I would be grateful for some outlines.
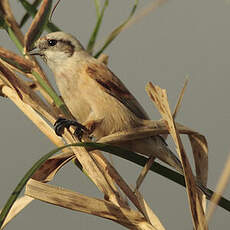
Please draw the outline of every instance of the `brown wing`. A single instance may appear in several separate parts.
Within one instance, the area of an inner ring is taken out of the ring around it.
[[[103,64],[102,64],[96,63],[98,64],[87,64],[85,71],[86,71],[87,75],[93,79],[109,94],[114,97],[118,100],[132,112],[138,117],[142,119],[148,119],[148,116],[142,107],[135,98],[128,90],[120,80]]]

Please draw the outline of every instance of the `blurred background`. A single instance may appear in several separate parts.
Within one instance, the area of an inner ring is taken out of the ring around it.
[[[177,121],[205,135],[209,145],[209,175],[208,186],[214,190],[222,171],[230,151],[229,133],[230,121],[230,92],[229,88],[230,80],[230,0],[224,0],[178,0],[176,1],[168,1],[121,33],[104,53],[109,54],[109,66],[112,70],[126,85],[142,104],[152,119],[159,119],[160,117],[146,93],[145,88],[146,83],[150,81],[167,90],[171,108],[174,109],[180,91],[183,86],[186,76],[189,76],[189,82],[180,112],[177,117]],[[1,151],[0,170],[1,191],[0,208],[4,205],[10,194],[20,179],[36,160],[55,147],[16,107],[10,100],[0,97],[0,125],[1,129],[0,140]],[[57,207],[38,201],[34,201],[5,228],[10,230],[23,229],[112,229],[125,229],[121,226],[105,219]],[[167,229],[192,229],[192,221],[188,205],[187,196],[184,188],[150,171],[140,190],[151,207]],[[51,20],[64,31],[72,34],[78,38],[86,46],[95,24],[96,14],[93,0],[66,1],[62,0],[56,10]],[[95,187],[70,161],[57,175],[52,183],[65,187],[90,196],[103,198]],[[127,18],[135,0],[110,0],[99,35],[98,44],[102,44],[107,35],[117,26]],[[128,183],[134,185],[141,168],[129,162],[113,157],[114,164]],[[226,229],[230,224],[229,213],[219,206],[210,222],[210,229]],[[0,30],[0,45],[15,52],[16,48],[4,31]],[[18,1],[9,1],[19,22],[25,11]],[[150,0],[141,0],[138,11],[155,1]],[[191,155],[191,151],[186,138],[184,138],[187,154]],[[52,82],[54,83],[52,74],[43,63],[44,68]],[[230,200],[230,187],[228,186],[224,194]],[[26,32],[30,23],[22,30]]]

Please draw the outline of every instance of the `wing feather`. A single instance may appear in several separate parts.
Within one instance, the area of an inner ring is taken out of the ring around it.
[[[114,97],[130,110],[133,113],[139,118],[144,119],[148,119],[148,116],[142,107],[136,99],[128,90],[120,80],[109,70],[107,66],[102,63],[88,63],[85,70],[87,75],[91,78],[95,80],[103,89],[103,90],[109,94]]]

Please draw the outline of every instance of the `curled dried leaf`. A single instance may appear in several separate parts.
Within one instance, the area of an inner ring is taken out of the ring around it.
[[[39,181],[46,182],[51,181],[59,169],[67,163],[73,158],[75,157],[74,153],[70,152],[66,152],[68,153],[62,153],[55,156],[49,159],[36,171],[32,177],[34,179]]]

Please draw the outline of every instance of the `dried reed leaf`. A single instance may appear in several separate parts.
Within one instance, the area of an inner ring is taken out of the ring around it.
[[[107,199],[117,205],[119,205],[119,201],[120,197],[117,197],[117,195],[114,191],[112,187],[106,179],[99,167],[95,164],[95,162],[90,154],[86,150],[85,148],[71,147],[72,150],[76,156],[76,157],[91,180],[95,183],[99,190],[105,194],[105,199]],[[63,136],[67,143],[68,144],[74,143],[78,143],[79,142],[74,135],[69,132],[69,131],[65,129]]]
[[[208,229],[203,209],[200,202],[194,177],[192,171],[191,167],[187,158],[183,145],[171,114],[167,98],[166,90],[162,90],[161,88],[150,83],[148,83],[146,87],[147,92],[150,98],[152,99],[168,126],[169,131],[176,145],[178,154],[179,154],[182,164],[184,172],[185,179],[188,196],[194,227],[196,229]]]
[[[20,98],[22,99],[22,95],[19,89],[19,84],[17,79],[12,71],[11,71],[5,66],[0,62],[0,74],[1,72],[0,76],[2,81],[7,85],[14,89]]]
[[[23,111],[26,116],[43,132],[52,142],[58,146],[62,146],[63,145],[63,141],[58,137],[57,136],[52,128],[42,119],[40,115],[33,110],[30,106],[23,102],[15,92],[14,90],[7,86],[3,86],[2,89],[2,93],[8,97],[18,106],[21,111]]]
[[[46,184],[30,179],[27,184],[25,194],[39,200],[43,201],[59,206],[69,209],[86,213],[109,219],[114,221],[130,229],[146,230],[155,229],[148,223],[146,221],[143,215],[136,211],[131,210],[119,207],[110,202],[94,198],[88,197],[79,193],[75,192],[51,185]]]
[[[123,199],[123,197],[118,188],[116,185],[122,184],[123,186],[123,183],[128,186],[124,180],[119,174],[109,161],[97,150],[94,150],[91,154],[96,164],[99,168],[103,174],[108,183],[111,187],[116,195],[117,199],[118,202],[120,207],[124,207],[129,209],[129,205],[127,201],[128,200]]]
[[[172,116],[175,121],[175,117],[176,118],[178,111],[179,113],[179,110],[181,106],[183,97],[188,84],[188,78],[186,78],[184,85],[180,93],[178,101],[173,114]]]
[[[202,137],[204,136],[193,135],[189,135],[189,139],[192,147],[195,165],[196,173],[196,178],[198,182],[201,182],[201,184],[206,186],[207,185],[208,171],[208,149],[206,139]],[[198,195],[203,207],[204,212],[206,209],[206,198],[204,194],[200,192],[198,192]]]
[[[15,89],[17,93],[21,100],[22,100],[44,116],[47,119],[51,122],[54,123],[56,119],[57,115],[53,113],[55,112],[55,111],[46,105],[40,97],[22,80],[18,77],[1,62],[1,59],[0,61],[0,73],[3,73],[0,76],[5,83]]]
[[[52,5],[52,0],[43,0],[43,1],[35,17],[32,22],[32,23],[28,31],[25,36],[25,48],[24,52],[26,53],[27,51],[31,50],[32,47],[34,42],[38,39],[43,31],[46,24],[48,20],[49,15]]]
[[[97,164],[100,168],[104,174],[107,180],[110,184],[112,186],[114,182],[116,183],[123,192],[136,207],[138,210],[142,212],[141,206],[140,205],[135,194],[134,194],[132,190],[122,177],[120,175],[116,169],[115,169],[111,163],[109,163],[107,159],[98,151],[92,151],[91,153],[94,159],[97,163]],[[123,202],[123,206],[120,207],[125,207],[125,205],[128,209],[128,206],[125,200],[121,200],[120,204],[122,205]],[[118,196],[119,198],[119,192],[116,187],[113,186],[113,189]]]
[[[23,196],[16,200],[7,216],[7,217],[4,222],[1,228],[2,229],[17,215],[29,204],[34,200],[34,198],[27,196]],[[1,209],[0,212],[1,214]]]
[[[139,191],[137,191],[136,194],[140,204],[144,213],[144,215],[150,224],[156,229],[161,230],[165,230],[164,226],[162,224],[159,219],[151,209],[148,205]]]
[[[1,78],[4,76],[1,77],[2,74],[0,73],[0,96],[5,97],[4,93],[3,95],[2,92],[2,87],[5,85],[2,79]]]
[[[22,57],[12,52],[1,47],[0,48],[0,58],[1,58],[9,64],[20,71],[21,72],[27,73],[31,73],[33,66],[34,68],[34,64],[33,62]]]
[[[168,134],[169,132],[167,126],[163,120],[156,121],[152,120],[148,120],[146,124],[142,126],[133,129],[115,133],[101,138],[98,142],[104,143],[108,143],[112,144],[115,143],[119,143],[137,139],[140,139],[152,136],[163,134]],[[182,134],[194,135],[201,138],[205,140],[205,137],[198,132],[191,129],[179,123],[175,123],[179,133]]]
[[[150,168],[152,166],[155,159],[154,155],[153,157],[152,155],[148,160],[144,167],[142,169],[140,175],[139,175],[137,180],[136,182],[136,186],[134,192],[136,193],[137,191],[140,187],[142,183]]]
[[[224,190],[226,187],[229,181],[230,175],[230,153],[228,157],[228,158],[221,176],[219,180],[218,179],[218,184],[216,188],[216,192],[213,195],[210,201],[207,213],[207,220],[208,222],[211,218],[219,201],[221,197],[221,194],[223,194]]]
[[[177,114],[178,113],[181,106],[183,97],[186,89],[187,87],[188,82],[188,78],[186,78],[184,85],[181,91],[179,96],[178,101],[175,108],[172,116],[175,121]],[[166,140],[168,136],[168,134],[162,134],[161,136]]]
[[[203,136],[193,135],[189,135],[189,137],[191,144],[193,152],[196,170],[196,174],[198,179],[205,185],[207,184],[208,172],[208,149],[206,140]]]

